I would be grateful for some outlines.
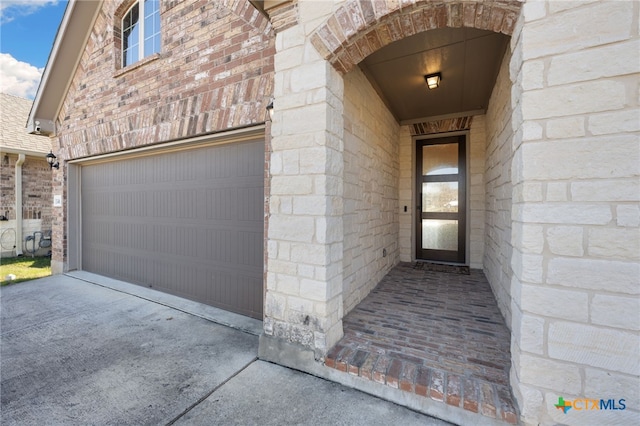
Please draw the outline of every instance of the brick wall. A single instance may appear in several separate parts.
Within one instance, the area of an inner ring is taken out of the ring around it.
[[[22,199],[23,239],[22,243],[14,242],[17,247],[24,247],[24,238],[36,231],[50,231],[52,222],[52,204],[51,171],[43,155],[42,158],[27,156],[22,166]],[[14,154],[6,154],[6,162],[3,154],[0,176],[0,214],[5,216],[10,220],[0,222],[0,234],[9,229],[5,235],[5,239],[11,239],[15,232],[16,227],[15,196],[15,166],[18,156]],[[16,253],[10,248],[1,248],[3,255],[11,255]],[[42,250],[37,254],[47,254],[48,250]]]
[[[52,207],[51,221],[52,237],[52,257],[51,266],[53,274],[60,274],[67,270],[65,263],[67,259],[67,249],[68,245],[67,236],[67,204],[65,201],[67,198],[67,184],[66,168],[62,164],[59,169],[53,169],[51,182],[52,190],[52,196],[61,195],[63,201],[62,206]]]
[[[512,181],[511,183],[512,142],[513,132],[511,122],[511,83],[509,75],[509,64],[511,57],[508,51],[504,57],[489,103],[485,120],[486,126],[485,193],[486,202],[483,269],[498,303],[499,308],[509,328],[511,321],[511,258],[512,254],[511,237]]]
[[[0,214],[11,220],[16,218],[15,211],[15,166],[18,156],[13,154],[4,154],[0,160]]]
[[[513,218],[512,343],[513,362],[512,382],[525,424],[635,424],[640,415],[640,344],[640,297],[640,184],[638,175],[640,116],[638,84],[640,75],[640,37],[638,23],[640,4],[636,2],[547,2],[526,2],[517,34],[512,41],[514,56],[511,66],[515,100],[513,122],[515,131],[513,172],[514,194]],[[554,407],[560,395],[566,400],[581,398],[626,400],[626,410],[571,410],[566,414]]]
[[[52,198],[52,192],[51,181],[52,173],[48,164],[44,158],[27,157],[22,166],[23,189],[23,219],[28,219],[41,220],[42,230],[51,230]]]
[[[428,0],[381,0],[377,1],[363,0],[334,1],[335,11],[334,16],[316,29],[312,35],[312,42],[320,54],[342,73],[348,72],[371,53],[386,45],[418,33],[438,28],[457,28],[466,27],[492,31],[511,35],[520,10],[522,0],[449,0],[445,2],[439,2]],[[326,8],[332,6],[330,2],[323,2]]]
[[[343,263],[344,271],[343,294],[345,315],[371,291],[398,260],[399,256],[398,237],[399,227],[398,216],[398,201],[399,151],[398,146],[399,126],[360,69],[356,68],[345,76],[344,111],[344,157],[344,252]]]
[[[247,2],[167,1],[161,5],[162,39],[162,52],[125,68],[119,66],[118,31],[120,18],[116,12],[122,9],[120,2],[104,2],[57,121],[58,138],[57,142],[62,159],[71,159],[115,151],[263,122],[265,118],[265,107],[272,93],[274,41],[268,21]]]
[[[275,40],[269,21],[248,2],[224,1],[162,1],[161,6],[162,44],[161,52],[125,68],[120,68],[119,31],[121,15],[132,2],[109,1],[103,3],[56,122],[58,135],[54,142],[54,151],[61,161],[118,151],[265,122],[265,108],[273,92],[273,60]],[[54,212],[54,262],[63,262],[66,257],[65,224],[66,211],[64,205]],[[54,173],[54,193],[64,195],[66,178],[63,170]]]

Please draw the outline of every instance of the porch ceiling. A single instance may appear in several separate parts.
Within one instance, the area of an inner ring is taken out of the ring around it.
[[[486,109],[499,69],[501,61],[510,38],[503,34],[468,28],[444,28],[421,33],[391,44],[375,52],[363,60],[359,65],[397,119],[402,122],[422,118]],[[428,89],[424,79],[425,74],[441,73],[442,79],[439,88],[432,90]]]

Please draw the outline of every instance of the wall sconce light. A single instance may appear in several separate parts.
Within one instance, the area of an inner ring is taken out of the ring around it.
[[[54,169],[59,169],[59,162],[57,161],[57,157],[50,151],[51,152],[46,155],[47,164],[48,163],[50,167],[50,169],[56,168]]]
[[[268,115],[269,121],[271,121],[273,117],[274,109],[274,100],[272,97],[269,102],[266,107],[266,108]]]
[[[432,74],[426,75],[424,77],[427,84],[430,90],[438,88],[441,80],[441,73],[436,73]]]

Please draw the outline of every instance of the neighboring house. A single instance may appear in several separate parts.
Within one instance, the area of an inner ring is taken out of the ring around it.
[[[42,135],[50,135],[62,167],[54,172],[54,192],[65,200],[53,213],[53,272],[81,269],[134,282],[264,320],[260,351],[263,358],[300,367],[320,360],[343,335],[342,320],[396,263],[420,259],[458,263],[484,269],[511,335],[511,383],[523,424],[598,423],[597,413],[585,411],[572,418],[554,407],[559,398],[626,398],[628,410],[616,413],[622,423],[637,419],[639,407],[640,147],[638,2],[608,1],[304,0],[252,2],[240,0],[150,2],[119,1],[87,2],[70,0],[29,119],[29,129],[39,120]],[[424,76],[439,73],[440,87],[429,91]]]
[[[6,94],[0,92],[0,232],[0,253],[2,257],[11,257],[26,254],[45,255],[50,252],[51,217],[52,209],[51,183],[52,173],[45,156],[51,151],[50,139],[27,133],[25,127],[33,101]]]

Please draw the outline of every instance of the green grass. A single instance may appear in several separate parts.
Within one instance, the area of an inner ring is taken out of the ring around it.
[[[23,257],[7,258],[0,259],[0,286],[26,281],[51,275],[51,261],[50,257],[37,257],[33,258],[24,256]],[[12,281],[6,281],[6,276],[10,274],[16,275],[16,279]]]

